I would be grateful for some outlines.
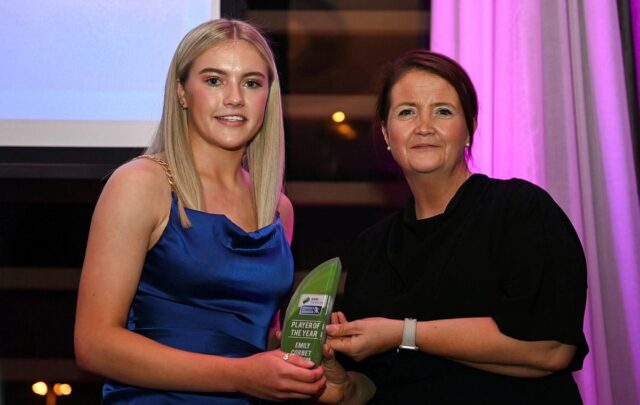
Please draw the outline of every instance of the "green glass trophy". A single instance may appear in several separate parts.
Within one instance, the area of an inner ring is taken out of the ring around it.
[[[317,366],[322,362],[322,346],[326,339],[325,326],[329,321],[338,287],[341,273],[341,263],[337,257],[322,263],[312,270],[301,282],[292,296],[286,311],[281,342],[281,350],[287,353],[292,353],[310,360]]]

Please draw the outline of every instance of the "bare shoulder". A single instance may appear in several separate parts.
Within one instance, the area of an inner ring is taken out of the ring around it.
[[[163,212],[168,211],[170,204],[170,198],[171,188],[166,176],[164,169],[160,164],[148,159],[137,159],[124,164],[114,171],[104,188],[99,204],[106,204],[111,207],[130,211],[145,212],[149,214],[155,214],[157,220],[161,218]]]
[[[164,169],[161,165],[149,159],[142,158],[133,160],[119,167],[112,175],[107,184],[114,183],[112,187],[124,188],[131,192],[138,194],[147,194],[151,197],[162,195],[167,195],[172,191]]]
[[[156,189],[160,192],[170,192],[170,185],[167,179],[164,168],[158,163],[152,160],[144,158],[138,158],[130,161],[124,164],[114,171],[109,181],[115,181],[124,185],[134,185],[137,187],[143,187],[143,191],[152,191]]]
[[[293,235],[294,223],[294,212],[292,204],[289,198],[283,193],[281,193],[280,196],[277,209],[280,215],[280,218],[286,233],[287,240],[291,243]]]
[[[280,213],[281,219],[283,215],[288,215],[293,216],[293,206],[289,198],[283,193],[281,193],[279,198],[277,210]]]

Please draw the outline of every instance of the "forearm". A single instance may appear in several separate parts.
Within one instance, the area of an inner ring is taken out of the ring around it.
[[[416,330],[416,344],[423,352],[457,361],[484,370],[510,375],[538,377],[567,368],[575,353],[577,347],[554,341],[526,341],[514,339],[502,333],[492,318],[486,317],[432,320],[418,322]],[[357,361],[362,360],[375,354],[395,349],[402,341],[403,321],[385,318],[367,318],[351,322],[347,322],[343,314],[339,313],[334,324],[327,327],[328,343],[334,350],[345,353]]]
[[[201,392],[230,392],[239,390],[239,383],[242,379],[238,375],[241,360],[189,352],[169,347],[123,328],[111,327],[92,334],[84,334],[76,339],[76,350],[78,363],[84,369],[127,384],[156,389]]]
[[[417,344],[424,352],[444,357],[481,369],[510,375],[529,376],[535,377],[542,376],[566,367],[575,353],[575,347],[554,341],[524,341],[511,338],[501,333],[493,319],[488,317],[470,318],[449,319],[419,322],[417,328]]]

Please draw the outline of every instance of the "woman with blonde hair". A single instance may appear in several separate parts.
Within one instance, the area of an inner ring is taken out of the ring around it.
[[[240,21],[221,19],[204,23],[187,34],[178,46],[168,71],[162,118],[154,140],[146,154],[118,168],[106,184],[94,212],[80,284],[75,331],[75,351],[80,367],[108,378],[103,390],[103,404],[249,404],[261,399],[277,400],[308,398],[319,393],[326,383],[322,368],[311,369],[312,363],[296,356],[286,356],[279,350],[266,351],[270,328],[280,307],[285,303],[293,282],[293,263],[289,246],[293,230],[293,209],[283,192],[284,142],[279,82],[273,56],[266,40],[252,25]]]

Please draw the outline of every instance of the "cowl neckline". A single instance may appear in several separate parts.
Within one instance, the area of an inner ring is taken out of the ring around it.
[[[277,211],[274,221],[270,224],[252,231],[245,230],[224,214],[207,212],[185,207],[185,210],[190,219],[192,226],[189,231],[184,234],[194,238],[202,237],[205,240],[216,240],[228,249],[240,252],[258,252],[275,247],[278,244],[280,232],[284,233],[283,225],[281,221],[280,215]],[[169,224],[175,222],[172,226],[180,227],[177,199],[174,193],[172,200],[172,206],[169,220]]]
[[[221,221],[225,223],[228,228],[241,235],[254,236],[258,237],[271,232],[281,222],[279,212],[276,212],[275,220],[272,223],[252,231],[248,231],[237,224],[226,215],[221,213],[211,213],[185,207],[185,212],[195,214],[204,221],[210,220],[213,221]]]

